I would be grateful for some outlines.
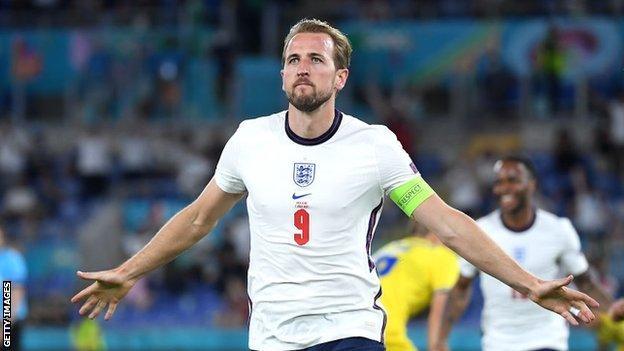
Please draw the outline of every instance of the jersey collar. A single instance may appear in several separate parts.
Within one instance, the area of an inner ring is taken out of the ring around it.
[[[499,213],[499,217],[501,222],[506,229],[512,232],[518,233],[522,233],[532,228],[536,221],[537,215],[537,208],[533,208],[533,214],[532,218],[528,224],[524,226],[525,227],[515,229],[508,226],[503,219],[502,212]]]
[[[288,121],[288,111],[286,111],[285,120],[285,131],[288,137],[294,142],[301,145],[310,146],[318,145],[325,142],[331,138],[338,130],[342,120],[342,114],[339,110],[335,109],[335,115],[332,124],[328,130],[321,135],[315,138],[304,138],[299,136],[293,132],[289,126]]]

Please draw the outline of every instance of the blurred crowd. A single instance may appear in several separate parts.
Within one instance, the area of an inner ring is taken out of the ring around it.
[[[5,121],[0,129],[0,171],[2,175],[0,213],[3,225],[11,241],[25,252],[30,271],[29,296],[32,301],[30,319],[33,323],[66,323],[72,314],[65,300],[77,287],[74,269],[101,269],[115,265],[142,247],[168,218],[195,197],[210,179],[224,143],[233,131],[233,125],[229,122],[205,124],[162,124],[137,121],[75,127],[39,127],[35,125],[13,125]],[[584,249],[608,290],[622,295],[624,235],[624,189],[621,145],[613,141],[621,131],[605,123],[620,123],[606,118],[596,126],[595,139],[581,147],[569,129],[556,129],[551,147],[529,152],[539,172],[540,202],[545,208],[572,219],[581,236]],[[247,304],[245,285],[249,234],[244,206],[242,202],[222,222],[217,230],[191,251],[148,278],[133,290],[128,306],[120,311],[118,322],[146,323],[160,317],[164,322],[180,317],[169,310],[162,315],[159,301],[177,301],[180,312],[190,311],[189,323],[216,323],[223,326],[241,326],[246,322]],[[424,175],[447,201],[476,218],[493,209],[495,204],[490,192],[493,164],[502,152],[524,151],[522,143],[510,142],[504,151],[478,132],[449,159],[444,145],[418,145],[417,122],[407,119],[379,120],[393,129]],[[388,206],[376,240],[377,245],[406,233],[399,212]],[[624,112],[624,103],[615,99],[610,107],[611,115]],[[570,122],[569,128],[580,127]],[[204,308],[196,308],[200,300]]]
[[[72,271],[80,266],[94,268],[117,263],[143,246],[164,221],[198,194],[210,178],[224,142],[233,130],[225,125],[188,125],[174,124],[156,125],[138,121],[76,127],[58,126],[15,125],[5,120],[0,128],[0,171],[2,176],[0,208],[3,225],[12,243],[24,251],[31,271],[29,293],[33,300],[31,317],[36,320],[40,311],[43,322],[70,315],[49,309],[51,297],[58,304],[66,306],[65,298],[76,286]],[[184,289],[184,277],[173,270],[164,272],[162,277],[173,292]],[[225,290],[229,283],[225,278],[215,276],[220,290]],[[217,260],[230,260],[235,257],[224,252]],[[211,245],[217,245],[225,250],[228,244],[216,240]],[[137,298],[139,304],[147,303],[148,299]],[[245,268],[240,268],[239,276],[244,276]]]
[[[334,21],[349,19],[382,21],[386,19],[599,14],[622,15],[624,1],[430,1],[375,0],[365,1],[165,1],[95,1],[37,0],[29,1],[0,1],[0,25],[8,29],[62,26],[130,26],[137,38],[125,41],[76,30],[70,49],[77,75],[64,90],[33,94],[27,87],[40,74],[42,61],[36,49],[17,39],[11,47],[11,84],[0,93],[0,219],[10,241],[25,253],[29,268],[28,292],[30,303],[29,324],[67,324],[77,315],[66,302],[78,287],[74,271],[111,268],[143,246],[166,220],[196,196],[211,177],[222,148],[242,116],[235,116],[233,66],[238,57],[259,53],[279,55],[281,34],[296,18],[317,16]],[[573,221],[598,276],[610,292],[624,294],[624,119],[624,78],[618,75],[588,79],[585,110],[576,108],[577,98],[568,94],[561,80],[557,30],[553,28],[540,47],[530,78],[515,76],[500,58],[500,48],[495,46],[476,56],[458,95],[453,84],[400,82],[390,88],[371,80],[343,92],[353,102],[354,112],[365,111],[368,121],[385,124],[393,130],[426,178],[448,202],[477,218],[496,206],[490,192],[493,162],[504,152],[526,152],[537,165],[542,206]],[[240,203],[205,241],[137,285],[112,323],[146,325],[155,321],[237,327],[246,324],[248,310],[245,285],[249,239],[244,202]],[[377,245],[405,233],[399,212],[388,205],[376,241]],[[451,145],[426,135],[444,135],[448,126],[459,124],[462,139]],[[534,145],[519,129],[538,134],[544,122],[553,127],[545,143]],[[198,80],[194,68],[208,58],[215,64],[214,79]],[[207,101],[218,118],[201,118]],[[195,94],[200,88],[212,91],[209,97]],[[526,99],[522,92],[527,87],[533,99]],[[203,35],[207,25],[211,35]]]
[[[497,20],[512,17],[607,15],[616,21],[624,6],[624,1],[595,2],[578,0],[542,1],[404,1],[400,0],[340,1],[293,1],[274,0],[230,1],[103,1],[0,1],[0,26],[15,30],[6,32],[10,53],[2,62],[9,66],[6,84],[0,85],[0,108],[15,121],[34,118],[52,120],[104,121],[133,118],[156,120],[187,118],[240,118],[241,88],[249,83],[238,65],[243,59],[260,55],[276,58],[281,54],[281,36],[298,18],[319,16],[334,23],[352,22],[377,23],[401,19],[441,19],[490,18]],[[461,60],[457,66],[434,78],[420,79],[399,76],[392,86],[373,77],[351,83],[345,93],[350,104],[370,115],[371,87],[381,87],[381,98],[395,94],[406,113],[416,116],[437,116],[441,115],[517,117],[521,115],[557,116],[594,114],[624,90],[624,75],[621,70],[610,69],[587,77],[570,77],[566,69],[582,56],[594,55],[599,45],[588,33],[567,33],[550,17],[544,17],[548,24],[548,33],[529,58],[531,72],[520,74],[504,59],[500,39],[485,41],[481,50]],[[47,31],[49,35],[38,38],[35,34]],[[57,42],[63,49],[50,49]],[[359,54],[356,42],[355,63]]]
[[[26,12],[39,15],[46,19],[42,25],[90,25],[96,23],[124,24],[134,20],[137,10],[153,20],[168,24],[174,24],[180,21],[187,23],[189,19],[216,24],[231,12],[244,23],[257,24],[262,21],[262,10],[276,6],[282,8],[287,15],[296,18],[304,16],[323,16],[330,20],[353,19],[376,20],[401,19],[429,19],[455,17],[474,17],[568,15],[599,14],[620,15],[624,12],[624,2],[620,0],[604,1],[576,0],[530,0],[519,2],[511,0],[428,0],[415,2],[406,0],[357,0],[321,1],[305,0],[299,1],[271,0],[138,0],[130,2],[119,0],[30,0],[26,1],[4,0],[0,2],[1,11],[13,10],[14,18],[3,18],[4,22],[13,26],[33,24],[26,17]]]

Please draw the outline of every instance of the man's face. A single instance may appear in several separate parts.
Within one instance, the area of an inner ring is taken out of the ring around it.
[[[326,102],[335,96],[335,92],[343,88],[348,75],[348,69],[336,69],[333,57],[334,49],[334,43],[330,36],[324,33],[299,33],[292,38],[286,48],[284,66],[281,72],[283,83],[282,87],[290,103],[300,111],[311,112],[317,109]]]
[[[493,192],[496,197],[499,207],[503,213],[513,214],[518,212],[530,205],[531,200],[536,188],[535,180],[531,176],[529,171],[522,163],[513,161],[498,161],[495,166],[496,178],[493,188]]]

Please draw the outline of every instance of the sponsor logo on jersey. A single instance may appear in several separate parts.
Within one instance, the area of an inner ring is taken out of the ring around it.
[[[292,198],[294,200],[305,197],[311,195],[311,193],[309,193],[298,195],[295,193],[293,193]]]
[[[315,164],[311,163],[294,163],[293,178],[295,184],[301,187],[306,187],[310,185],[314,181],[315,173]]]

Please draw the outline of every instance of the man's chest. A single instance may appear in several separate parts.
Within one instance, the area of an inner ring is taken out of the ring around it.
[[[354,207],[367,206],[367,202],[379,203],[379,198],[383,195],[379,185],[377,166],[368,146],[346,144],[322,145],[311,147],[302,146],[266,145],[259,147],[239,161],[242,177],[254,209],[264,214],[283,216],[301,208],[317,215],[349,214]]]
[[[494,239],[505,252],[515,260],[524,268],[532,273],[543,276],[551,276],[559,270],[560,258],[562,251],[562,243],[557,240],[553,237],[553,233],[548,233],[537,231],[533,231],[529,233],[516,233],[504,232],[496,234]]]

